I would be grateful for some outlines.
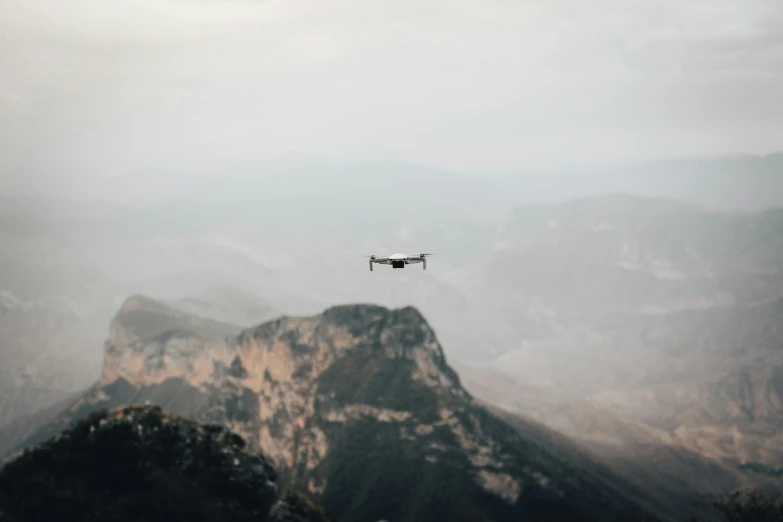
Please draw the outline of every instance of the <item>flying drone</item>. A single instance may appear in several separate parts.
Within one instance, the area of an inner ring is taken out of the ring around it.
[[[387,265],[391,265],[393,269],[404,268],[406,264],[423,263],[423,269],[426,270],[427,256],[433,254],[412,254],[396,253],[389,256],[383,256],[369,255],[369,261],[370,271],[373,271],[373,263]]]

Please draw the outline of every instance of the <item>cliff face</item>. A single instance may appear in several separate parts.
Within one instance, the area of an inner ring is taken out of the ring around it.
[[[65,413],[26,443],[39,441],[98,408],[130,402],[150,402],[201,421],[220,424],[241,435],[253,447],[262,448],[276,466],[285,482],[307,490],[340,520],[522,520],[534,515],[574,520],[608,516],[637,509],[605,475],[571,465],[553,450],[532,442],[473,402],[447,363],[434,333],[419,312],[411,307],[394,310],[368,305],[337,306],[313,317],[282,317],[225,339],[219,324],[196,319],[137,295],[126,302],[113,321],[101,381]]]

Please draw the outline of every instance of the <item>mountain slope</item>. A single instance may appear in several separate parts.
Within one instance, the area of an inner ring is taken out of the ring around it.
[[[562,446],[565,437],[593,455],[627,483],[636,485],[656,497],[656,506],[660,510],[669,505],[681,513],[689,510],[696,495],[709,492],[717,494],[756,484],[739,469],[704,456],[686,447],[674,436],[665,430],[632,420],[610,409],[596,407],[585,400],[542,390],[516,382],[513,378],[497,370],[459,365],[458,370],[465,388],[478,399],[491,404],[490,409],[527,437],[556,441]],[[530,427],[536,423],[547,426],[550,432]],[[569,455],[572,460],[585,457],[575,452]]]
[[[656,353],[659,359],[658,368],[650,371],[647,378],[625,385],[623,395],[602,390],[591,394],[595,402],[611,399],[619,410],[628,415],[669,431],[690,448],[701,453],[730,461],[759,462],[776,467],[783,466],[783,438],[780,434],[783,420],[783,298],[751,307],[693,311],[647,318],[617,316],[604,321],[603,330],[617,339],[626,340],[625,346],[638,352]]]
[[[607,179],[609,190],[632,190],[638,193],[663,197],[684,199],[715,208],[754,210],[783,206],[783,178],[780,174],[783,170],[783,152],[762,155],[743,155],[709,158],[697,158],[655,161],[629,166],[617,170]]]
[[[517,431],[474,402],[447,363],[433,331],[418,311],[410,307],[394,310],[368,305],[337,306],[313,317],[280,318],[247,330],[226,342],[218,339],[217,331],[174,329],[150,331],[146,325],[158,325],[172,314],[166,306],[135,296],[124,304],[112,324],[101,381],[58,419],[26,442],[26,446],[44,439],[70,422],[100,408],[146,400],[203,422],[218,423],[245,437],[251,447],[264,448],[287,483],[309,490],[339,520],[423,521],[428,520],[525,520],[537,514],[548,520],[591,520],[642,511],[598,464],[581,468],[559,457],[556,451],[522,438]]]
[[[593,293],[593,306],[621,308],[626,311],[644,311],[656,307],[668,310],[699,307],[698,301],[707,298],[716,302],[753,304],[779,296],[782,290],[779,275],[783,268],[783,210],[778,209],[756,214],[733,214],[713,212],[680,202],[620,194],[611,194],[555,204],[519,207],[497,231],[496,244],[499,250],[495,263],[514,258],[517,274],[535,274],[538,278],[532,281],[520,280],[514,290],[529,291],[559,309],[578,303],[550,301],[557,296],[570,298],[574,290],[586,290],[583,286],[566,285],[563,276],[570,274],[574,281],[600,286],[610,291],[603,295]],[[498,266],[489,273],[494,274],[499,285],[506,284],[510,269]]]
[[[684,311],[664,315],[610,314],[597,323],[594,330],[580,339],[579,350],[548,351],[537,355],[534,350],[508,355],[491,370],[460,366],[460,373],[476,395],[495,404],[531,415],[568,434],[587,441],[616,446],[648,441],[658,444],[674,445],[731,468],[775,470],[783,466],[781,429],[783,422],[783,300],[778,299],[761,305]],[[551,384],[533,387],[530,382],[546,371]]]
[[[432,320],[453,355],[463,361],[483,363],[514,351],[523,350],[525,356],[567,351],[570,356],[580,356],[606,314],[664,315],[682,311],[737,306],[754,306],[783,296],[783,208],[756,213],[717,212],[684,202],[620,193],[614,193],[554,203],[518,206],[496,225],[490,241],[474,245],[472,253],[449,259],[460,266],[460,278],[439,268],[434,274],[448,282],[459,306],[423,303],[420,307]]]
[[[0,254],[0,427],[40,408],[50,406],[63,396],[83,390],[100,375],[100,341],[105,335],[105,325],[116,305],[100,283],[93,283],[82,273],[64,273],[61,267],[29,260],[14,259],[3,250]]]
[[[759,462],[776,467],[781,466],[780,412],[781,334],[783,281],[783,209],[773,209],[756,214],[720,213],[680,202],[622,194],[612,194],[554,204],[519,207],[497,231],[495,257],[485,262],[485,285],[474,293],[474,308],[481,311],[466,326],[494,318],[498,327],[485,333],[485,344],[498,346],[493,365],[528,385],[589,401],[593,405],[650,425],[685,443],[687,448],[708,457],[737,462]]]
[[[136,520],[213,521],[326,522],[326,517],[297,494],[281,495],[277,473],[265,456],[246,451],[244,440],[219,426],[200,426],[154,407],[127,406],[108,411],[96,412],[75,426],[4,466],[0,471],[0,520],[74,521],[97,520]]]

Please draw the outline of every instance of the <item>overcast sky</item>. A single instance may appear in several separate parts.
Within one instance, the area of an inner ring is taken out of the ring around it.
[[[301,156],[346,159],[392,159],[473,173],[707,154],[760,153],[783,149],[783,4],[778,0],[261,0],[0,0],[0,192],[42,188],[100,196],[133,182],[140,187],[157,176],[220,175],[222,170],[263,160]]]

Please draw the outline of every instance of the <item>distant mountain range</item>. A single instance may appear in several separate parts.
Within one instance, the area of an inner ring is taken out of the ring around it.
[[[297,210],[304,208],[332,208],[333,213],[342,217],[374,209],[377,217],[387,216],[402,205],[414,219],[439,214],[452,218],[462,215],[468,222],[489,212],[504,212],[516,205],[546,203],[589,197],[610,192],[620,192],[687,201],[715,209],[754,211],[783,206],[783,152],[764,155],[745,155],[668,159],[601,167],[517,171],[500,174],[489,172],[458,173],[426,166],[394,161],[333,161],[305,160],[270,163],[238,164],[223,163],[219,173],[204,171],[192,174],[174,190],[143,194],[143,199],[155,202],[151,207],[142,207],[150,222],[159,222],[167,216],[186,223],[199,216],[188,211],[188,207],[196,206],[203,209],[202,220],[219,221],[222,209],[240,206],[243,212],[268,217],[280,212],[288,219],[305,220],[310,216]],[[0,205],[15,213],[43,209],[52,215],[83,216],[112,220],[140,210],[139,206],[92,201],[86,204],[54,197],[29,197],[24,199],[0,200]],[[106,193],[107,198],[125,195]]]
[[[177,309],[202,317],[226,323],[231,323],[243,326],[265,322],[283,314],[274,306],[252,293],[228,286],[212,287],[198,297],[190,297],[167,300],[168,304]]]
[[[615,168],[609,171],[608,185],[603,191],[624,191],[665,198],[672,198],[687,201],[717,209],[754,211],[783,207],[783,152],[764,155],[744,155],[698,158],[688,158],[654,161]]]
[[[421,304],[456,358],[480,363],[506,355],[513,357],[543,356],[556,359],[558,353],[576,357],[590,369],[597,362],[579,358],[606,333],[601,330],[610,315],[665,315],[683,311],[753,306],[773,301],[783,295],[783,211],[777,209],[754,214],[733,214],[710,211],[689,204],[623,194],[613,194],[553,204],[518,207],[491,232],[491,244],[475,251],[477,255],[457,258],[463,265],[461,275],[450,286],[459,297]],[[451,260],[432,260],[438,271],[454,268]],[[632,353],[627,361],[638,361]]]

